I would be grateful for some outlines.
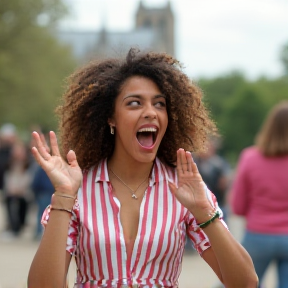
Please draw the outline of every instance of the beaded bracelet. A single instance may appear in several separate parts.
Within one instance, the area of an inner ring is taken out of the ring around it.
[[[215,220],[215,219],[220,217],[220,215],[219,211],[216,211],[214,215],[207,221],[198,225],[200,228],[204,228],[206,227]]]
[[[51,210],[64,211],[68,212],[68,213],[72,214],[72,210],[70,210],[63,208],[51,207]]]

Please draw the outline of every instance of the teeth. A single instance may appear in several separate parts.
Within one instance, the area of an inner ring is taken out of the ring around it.
[[[143,128],[138,130],[138,132],[157,132],[157,129],[156,128],[148,127],[147,128]]]

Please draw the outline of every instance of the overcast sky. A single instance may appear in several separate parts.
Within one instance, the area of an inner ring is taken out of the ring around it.
[[[281,49],[285,43],[288,43],[288,0],[169,0],[175,15],[176,57],[185,65],[187,74],[193,78],[203,77],[213,77],[228,73],[233,70],[241,70],[249,79],[255,79],[263,75],[274,78],[282,75],[283,69],[279,57]],[[136,10],[139,4],[139,0],[66,0],[72,11],[72,15],[62,23],[63,27],[71,29],[90,30],[98,30],[105,26],[108,31],[128,31],[133,29]],[[142,0],[144,5],[150,7],[162,7],[168,0]]]

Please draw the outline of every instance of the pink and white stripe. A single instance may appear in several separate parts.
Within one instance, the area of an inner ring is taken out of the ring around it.
[[[73,214],[71,218],[67,241],[67,251],[75,255],[78,269],[76,283],[89,283],[89,287],[102,287],[106,285],[113,287],[120,285],[132,285],[137,284],[141,287],[154,287],[158,285],[165,287],[178,287],[178,279],[180,274],[186,234],[190,237],[195,247],[200,254],[210,246],[207,236],[198,226],[192,214],[180,204],[170,190],[168,185],[169,181],[177,182],[176,169],[166,166],[156,158],[149,182],[149,186],[146,191],[140,207],[140,218],[138,230],[131,259],[127,259],[124,237],[120,219],[120,203],[113,195],[107,169],[107,161],[103,160],[98,166],[93,168],[88,172],[84,174],[83,183],[78,193],[78,198],[73,209]],[[42,218],[42,224],[47,224],[50,212],[48,207]],[[216,199],[212,193],[211,198],[215,206],[218,207]],[[78,285],[77,287],[87,287]]]

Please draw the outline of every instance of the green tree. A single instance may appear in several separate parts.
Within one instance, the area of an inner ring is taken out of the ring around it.
[[[222,117],[224,140],[223,149],[226,156],[232,163],[235,163],[241,150],[248,146],[253,145],[255,137],[268,110],[267,103],[264,101],[263,92],[257,88],[254,84],[247,85],[235,93],[233,97],[230,101],[226,103],[225,113],[223,113]]]
[[[198,80],[198,84],[202,88],[204,95],[204,100],[216,123],[223,141],[222,147],[219,152],[227,158],[232,164],[236,164],[240,151],[248,146],[253,145],[255,137],[264,119],[268,112],[274,105],[282,100],[288,99],[288,83],[287,79],[288,71],[288,42],[282,49],[280,57],[285,69],[286,76],[273,79],[262,77],[253,82],[246,80],[243,74],[237,71],[211,79],[207,79],[203,78]]]
[[[55,37],[53,32],[59,20],[67,11],[65,7],[60,0],[53,0],[49,1],[41,0],[2,0],[0,7],[0,124],[6,122],[11,122],[17,125],[21,129],[27,129],[30,125],[37,124],[55,129],[56,120],[54,115],[54,111],[58,100],[63,90],[63,79],[75,68],[75,62],[71,55],[69,48],[60,44]]]
[[[288,83],[287,78],[286,80],[284,76],[276,79],[268,79],[262,78],[255,81],[255,86],[257,86],[257,89],[262,91],[263,97],[262,95],[263,101],[265,101],[266,102],[268,107],[271,107],[282,100],[286,99],[287,101],[288,97]]]
[[[288,83],[286,77],[281,77],[277,79],[269,79],[262,77],[253,82],[246,80],[242,74],[238,72],[233,72],[229,74],[220,76],[213,79],[201,79],[197,82],[204,92],[204,99],[216,123],[223,141],[222,147],[219,152],[230,161],[232,165],[236,163],[239,154],[242,149],[253,144],[257,132],[270,108],[280,101],[288,98]]]
[[[223,75],[212,79],[206,79],[202,78],[197,82],[203,91],[204,95],[204,101],[206,105],[210,111],[213,118],[217,124],[220,134],[223,132],[222,116],[226,109],[225,104],[241,87],[245,86],[247,82],[242,73],[238,72],[239,71],[234,71],[227,75]]]

